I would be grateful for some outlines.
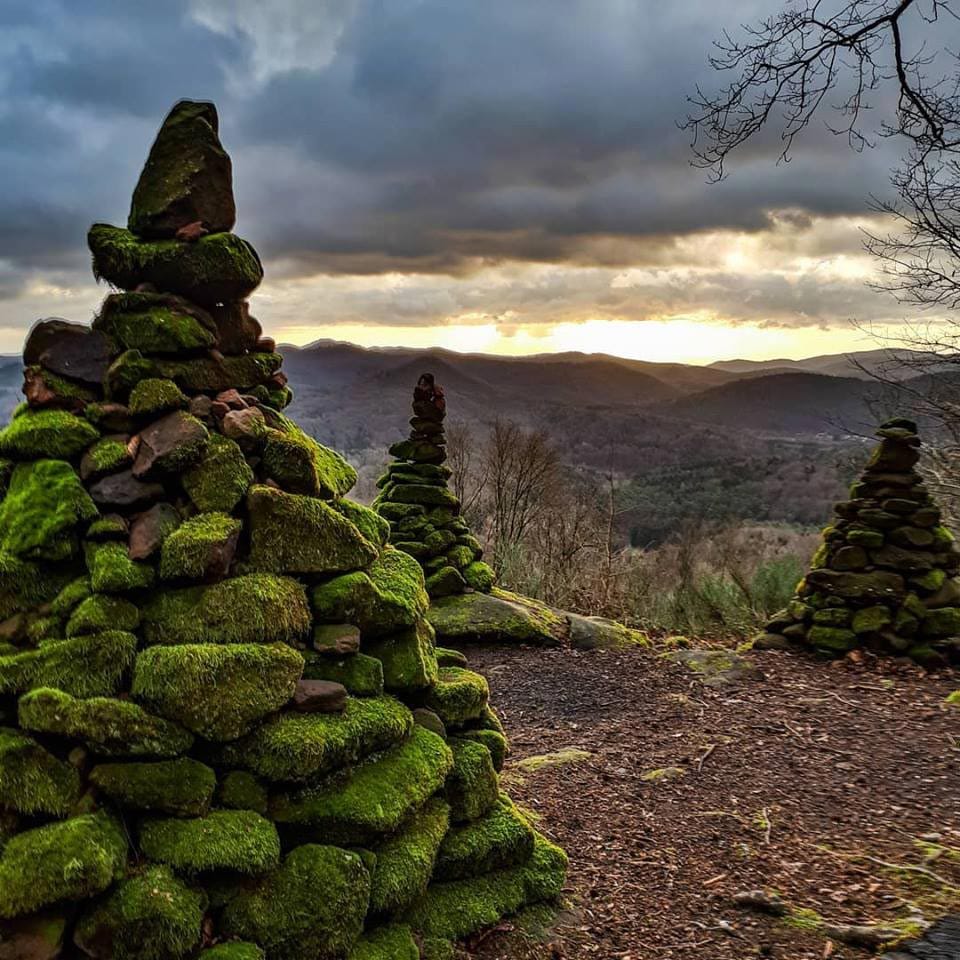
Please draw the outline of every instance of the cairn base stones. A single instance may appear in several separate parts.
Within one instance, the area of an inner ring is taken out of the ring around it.
[[[880,439],[859,481],[852,486],[850,499],[836,505],[836,519],[823,532],[823,542],[790,604],[767,626],[768,636],[760,641],[775,645],[778,637],[807,645],[824,654],[838,657],[859,646],[883,654],[908,657],[931,667],[960,659],[960,552],[917,470],[920,443],[915,422],[898,418],[883,424],[876,434]]]
[[[100,224],[90,232],[95,272],[116,286],[91,328],[50,320],[37,325],[26,340],[25,402],[0,434],[0,955],[105,960],[415,960],[426,943],[435,957],[455,940],[531,902],[556,897],[564,882],[565,860],[499,792],[498,774],[507,746],[483,679],[463,666],[439,667],[423,572],[417,561],[387,543],[390,525],[377,512],[345,498],[357,475],[340,456],[316,443],[280,412],[292,399],[273,342],[263,337],[244,300],[260,280],[260,262],[250,245],[231,234],[234,212],[229,160],[219,141],[213,105],[184,102],[174,108],[161,130],[135,193],[128,230]]]

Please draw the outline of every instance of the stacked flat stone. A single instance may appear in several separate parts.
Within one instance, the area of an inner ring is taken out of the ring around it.
[[[379,494],[373,506],[390,523],[390,541],[397,548],[418,560],[424,571],[428,593],[434,599],[473,590],[489,592],[495,581],[494,571],[482,560],[483,548],[461,515],[461,503],[447,485],[451,472],[446,465],[446,441],[443,425],[446,409],[445,392],[430,373],[421,376],[414,390],[410,437],[392,445],[389,450],[394,459],[378,482]]]
[[[234,209],[229,165],[211,104],[182,102],[166,117],[134,195],[128,230],[98,224],[89,233],[95,272],[116,286],[91,327],[44,321],[31,330],[25,349],[26,400],[0,438],[0,956],[48,960],[60,956],[123,960],[390,960],[453,956],[453,941],[562,889],[566,859],[500,791],[498,775],[507,747],[483,677],[467,670],[461,655],[435,649],[422,570],[412,558],[388,545],[389,526],[376,512],[345,498],[357,475],[340,456],[316,443],[280,412],[290,398],[272,342],[263,339],[244,302],[261,278],[260,263],[251,246],[231,233]]]
[[[837,656],[861,646],[883,654],[905,655],[931,667],[958,657],[960,632],[960,553],[917,469],[920,443],[915,422],[896,418],[883,424],[876,433],[880,440],[860,480],[851,488],[851,499],[836,505],[836,520],[824,530],[822,544],[788,608],[767,625],[768,633],[808,644],[822,653]]]

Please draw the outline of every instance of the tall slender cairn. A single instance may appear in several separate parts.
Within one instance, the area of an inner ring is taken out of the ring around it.
[[[436,652],[422,570],[410,556],[387,545],[389,526],[377,513],[346,498],[356,473],[340,456],[316,443],[280,412],[291,398],[272,341],[263,337],[244,300],[261,281],[261,264],[251,245],[232,234],[234,206],[229,159],[220,144],[213,105],[181,101],[165,119],[134,194],[128,229],[98,224],[89,233],[94,272],[115,286],[91,327],[45,320],[31,330],[24,349],[26,400],[0,438],[0,956],[112,960],[393,960],[452,956],[453,941],[562,889],[566,861],[498,788],[506,744],[483,678]]]
[[[915,467],[920,456],[916,424],[903,418],[884,422],[876,434],[880,439],[860,480],[851,488],[851,499],[836,505],[836,520],[824,530],[822,544],[788,607],[767,626],[768,633],[808,644],[822,653],[837,656],[861,645],[882,654],[905,655],[927,665],[938,665],[960,656],[960,552]]]
[[[464,593],[468,588],[488,593],[495,581],[494,571],[482,559],[482,547],[461,515],[461,503],[447,485],[451,472],[446,465],[446,440],[443,425],[446,409],[446,401],[442,387],[436,383],[432,374],[426,373],[421,376],[414,390],[410,438],[391,445],[389,452],[395,459],[378,482],[380,492],[373,506],[390,523],[390,541],[398,549],[417,559],[423,567],[428,593],[434,598]]]

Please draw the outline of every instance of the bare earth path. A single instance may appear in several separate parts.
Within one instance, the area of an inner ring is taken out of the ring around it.
[[[817,919],[858,924],[895,921],[908,915],[908,903],[919,904],[929,920],[960,905],[960,707],[944,707],[943,698],[960,685],[956,673],[927,676],[914,668],[873,662],[828,664],[781,653],[750,654],[765,677],[713,688],[655,654],[477,648],[465,650],[472,665],[490,678],[493,702],[504,717],[514,750],[506,771],[513,796],[544,817],[540,828],[563,845],[572,858],[567,893],[571,905],[548,934],[549,943],[531,942],[517,930],[502,929],[473,946],[481,958],[577,958],[745,960],[754,956],[795,960],[866,957],[866,953],[809,928]],[[776,890],[789,905],[809,911],[792,924],[733,906],[733,894],[752,889]],[[574,748],[592,756],[528,770],[522,759]]]

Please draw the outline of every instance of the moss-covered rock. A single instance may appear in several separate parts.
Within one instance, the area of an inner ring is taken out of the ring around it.
[[[453,940],[461,939],[518,911],[526,905],[556,898],[561,892],[566,872],[567,860],[562,850],[538,835],[535,842],[534,852],[528,861],[520,865],[493,872],[477,878],[431,884],[427,891],[407,913],[405,918],[414,929],[427,936]]]
[[[102,697],[79,700],[57,689],[40,688],[26,694],[19,700],[18,719],[21,727],[32,731],[82,740],[93,752],[107,756],[132,756],[175,757],[189,750],[193,742],[193,736],[181,727],[165,719],[152,715],[136,704],[126,701]]]
[[[367,540],[379,547],[385,546],[389,540],[390,532],[390,525],[385,519],[372,509],[345,498],[337,498],[332,503],[333,507],[353,524]]]
[[[426,698],[426,705],[437,713],[448,727],[460,727],[470,720],[481,718],[489,697],[489,687],[484,677],[463,668],[453,667],[445,667],[438,670],[438,680]]]
[[[468,643],[493,644],[527,644],[539,646],[557,646],[566,637],[567,625],[564,619],[545,605],[495,588],[488,594],[480,592],[439,598],[433,602],[427,615],[437,634],[440,643],[453,646]]]
[[[363,697],[380,697],[384,691],[384,673],[382,664],[377,658],[361,654],[338,657],[307,652],[305,656],[306,663],[303,674],[303,679],[324,680],[341,683],[351,695]]]
[[[490,753],[494,768],[499,773],[502,769],[509,751],[509,746],[505,736],[501,732],[491,729],[468,729],[459,731],[457,736],[463,739],[472,740],[483,745]]]
[[[186,886],[164,866],[149,866],[143,873],[120,882],[107,898],[85,913],[78,922],[74,939],[84,954],[97,960],[180,960],[200,943],[204,906],[202,895]]]
[[[331,772],[379,750],[386,749],[409,734],[413,724],[409,710],[393,698],[348,699],[345,711],[340,714],[279,714],[242,739],[219,747],[215,756],[219,763],[248,769],[270,781],[303,781]]]
[[[409,927],[397,924],[391,924],[365,933],[357,941],[348,956],[347,960],[421,960],[422,955]]]
[[[91,589],[88,578],[84,576],[70,581],[57,595],[51,603],[51,613],[57,617],[62,618],[69,617],[72,612],[80,603],[91,595]]]
[[[289,494],[265,485],[252,487],[247,496],[250,544],[247,563],[250,569],[279,573],[333,573],[364,567],[377,558],[378,551],[359,531],[356,527],[326,503],[313,497]]]
[[[497,801],[499,796],[498,780],[490,752],[481,743],[456,738],[449,741],[454,757],[454,765],[446,781],[445,794],[449,804],[451,821],[455,823],[476,820],[489,812]]]
[[[233,740],[248,733],[258,721],[277,710],[290,700],[303,671],[304,659],[297,651],[282,643],[268,644],[188,644],[149,647],[137,656],[132,692],[134,697],[160,716],[176,720],[183,726],[208,740],[219,741]]]
[[[80,780],[78,772],[73,766],[58,759],[32,738],[12,728],[0,727],[0,806],[18,813],[28,815],[44,813],[53,816],[65,816],[77,801],[80,794]]]
[[[427,889],[439,848],[449,826],[449,808],[443,800],[435,797],[409,817],[398,832],[376,848],[376,863],[372,875],[370,910],[376,913],[394,913],[407,907]]]
[[[263,453],[264,472],[285,490],[294,493],[330,498],[344,496],[356,484],[357,474],[353,467],[337,453],[321,445],[302,431],[294,422],[279,414],[273,414],[272,420],[277,426],[269,431]]]
[[[0,454],[16,460],[31,460],[44,458],[69,459],[78,458],[88,446],[99,438],[99,433],[91,423],[84,419],[62,410],[27,410],[12,420],[0,433]]]
[[[184,473],[182,479],[183,486],[194,505],[202,512],[216,512],[231,513],[245,495],[254,478],[253,472],[236,442],[218,433],[214,433],[200,461]]]
[[[948,637],[960,635],[960,607],[944,607],[928,611],[921,624],[921,633],[927,637]]]
[[[233,388],[242,391],[254,390],[259,385],[267,382],[281,368],[282,360],[279,354],[258,352],[236,356],[228,356],[215,360],[209,357],[188,359],[173,359],[157,358],[154,364],[156,375],[172,380],[183,390],[189,393],[214,393]]]
[[[139,608],[126,599],[100,594],[93,594],[82,601],[70,615],[66,628],[67,638],[112,630],[132,632],[138,628],[140,620]]]
[[[505,795],[501,795],[489,811],[480,819],[453,827],[445,836],[440,847],[433,876],[436,881],[447,881],[480,876],[487,873],[526,862],[532,854],[535,834],[528,821]]]
[[[0,504],[0,551],[14,557],[60,561],[70,558],[79,551],[78,531],[97,515],[96,507],[71,466],[63,460],[39,460],[31,463],[18,464],[12,472],[6,496]]]
[[[818,625],[814,625],[807,631],[807,640],[814,647],[827,653],[845,652],[857,645],[857,635],[852,630]]]
[[[312,622],[304,588],[296,580],[267,574],[255,574],[228,579],[216,584],[167,591],[158,594],[142,609],[145,637],[150,644],[205,643],[260,643],[283,642],[294,643],[307,637]]]
[[[301,960],[304,956],[323,960],[336,960],[346,954],[360,935],[369,899],[370,877],[359,855],[334,847],[309,844],[292,849],[279,868],[254,885],[245,887],[227,904],[222,917],[222,928],[227,935],[253,941],[262,946],[270,960]]]
[[[212,870],[232,870],[244,874],[257,875],[277,867],[280,857],[280,843],[274,824],[253,811],[245,810],[215,810],[206,816],[192,819],[173,818],[149,820],[142,825],[140,832],[140,846],[144,854],[152,860],[167,864],[178,871],[190,874]]]
[[[199,960],[265,960],[265,955],[260,947],[256,944],[239,941],[233,941],[226,943],[222,943],[203,951],[199,955]]]
[[[87,543],[85,549],[87,565],[92,589],[98,593],[123,593],[131,591],[144,590],[152,586],[155,576],[153,567],[146,563],[131,560],[125,545],[116,542]]]
[[[418,563],[402,551],[386,547],[364,571],[357,571],[333,578],[314,588],[311,595],[313,608],[319,621],[352,623],[359,627],[365,639],[385,636],[416,624],[427,612],[429,605],[422,572]]]
[[[108,369],[104,382],[107,397],[116,402],[124,400],[142,380],[158,377],[158,371],[152,359],[146,357],[138,350],[130,349],[124,351],[114,358]],[[88,409],[88,419],[96,419],[91,417]]]
[[[53,687],[78,697],[108,696],[120,690],[131,674],[136,655],[137,639],[134,635],[121,631],[106,631],[101,633],[55,642],[47,642],[40,648],[0,657],[0,693],[18,694],[41,687]]]
[[[434,630],[424,618],[414,626],[388,637],[364,642],[364,649],[367,654],[379,660],[382,664],[385,687],[389,692],[409,695],[425,691],[438,680],[438,669],[434,649]]]
[[[87,448],[80,461],[80,475],[85,482],[91,482],[109,474],[125,469],[131,465],[132,459],[124,436],[116,437],[111,436],[100,439]]]
[[[441,787],[453,765],[453,756],[448,746],[439,736],[417,725],[408,740],[379,757],[359,765],[322,785],[274,797],[271,803],[271,815],[278,824],[295,826],[298,834],[308,829],[332,842],[347,844],[363,844],[396,832],[404,821]]]
[[[185,521],[164,540],[161,548],[160,577],[165,580],[187,579],[209,581],[221,579],[226,575],[232,562],[242,525],[240,520],[231,517],[224,513],[213,512],[200,514]]]
[[[179,309],[175,299],[154,294],[116,294],[106,300],[99,316],[94,320],[93,327],[102,331],[124,350],[134,349],[146,354],[175,355],[208,350],[216,345],[216,335],[199,320],[195,310]]]
[[[174,293],[202,305],[245,299],[261,282],[263,273],[259,259],[249,243],[230,233],[209,234],[188,245],[173,240],[139,241],[130,231],[105,224],[95,224],[88,233],[88,243],[93,256],[95,276],[123,289],[132,290],[142,283],[149,283],[159,291]]]
[[[128,404],[131,414],[140,417],[150,417],[185,408],[188,402],[187,397],[173,381],[159,378],[147,378],[137,383],[130,392]]]
[[[7,841],[0,857],[0,918],[10,918],[33,912],[45,906],[65,900],[80,901],[96,896],[121,877],[126,864],[127,843],[120,825],[103,813],[80,816],[19,833]]]
[[[493,587],[496,580],[496,576],[492,568],[485,562],[478,560],[473,560],[462,571],[462,575],[467,585],[476,591],[487,592]]]
[[[208,810],[217,784],[213,769],[194,759],[180,758],[172,760],[151,762],[107,763],[95,766],[90,773],[90,781],[100,792],[121,805],[136,810],[185,817],[203,816]]]
[[[247,771],[233,770],[225,774],[218,788],[217,795],[217,802],[219,806],[230,809],[251,810],[264,816],[268,813],[269,800],[267,787],[260,779]]]

